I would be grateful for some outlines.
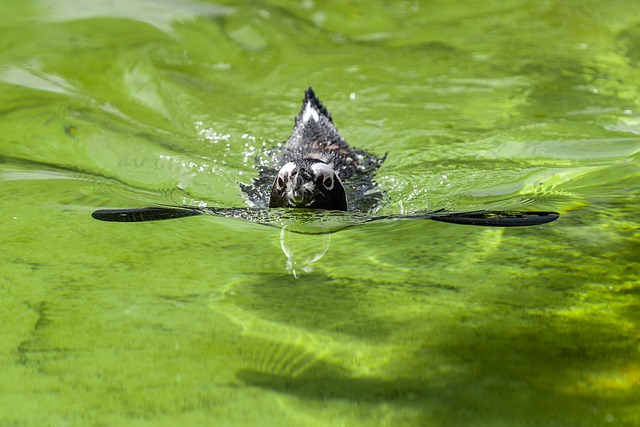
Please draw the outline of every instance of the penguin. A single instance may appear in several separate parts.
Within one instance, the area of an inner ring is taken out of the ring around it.
[[[373,175],[384,160],[366,152],[352,149],[337,130],[330,113],[315,94],[313,88],[309,87],[305,92],[300,112],[294,121],[293,130],[282,151],[277,157],[280,166],[274,178],[272,171],[263,169],[253,186],[242,185],[243,190],[251,197],[256,197],[256,187],[270,185],[267,207],[272,208],[299,208],[344,211],[371,212],[382,198],[373,181]]]
[[[442,210],[405,215],[375,215],[384,203],[386,197],[379,189],[374,180],[374,175],[386,159],[386,155],[379,157],[366,151],[351,148],[338,131],[329,112],[310,87],[305,92],[302,106],[294,122],[293,131],[279,154],[269,149],[270,162],[261,157],[256,158],[259,164],[258,175],[251,184],[240,184],[250,208],[215,208],[195,206],[154,206],[139,208],[99,209],[92,213],[93,218],[103,221],[120,222],[134,222],[162,220],[201,215],[209,215],[240,218],[267,225],[280,226],[279,221],[271,222],[265,216],[268,208],[288,208],[313,210],[346,211],[357,214],[349,226],[380,220],[407,219],[426,219],[457,224],[505,227],[539,225],[554,221],[561,215],[557,212],[537,211],[488,211],[452,212]]]

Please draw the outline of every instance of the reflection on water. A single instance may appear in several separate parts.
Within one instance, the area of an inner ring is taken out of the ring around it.
[[[310,273],[313,269],[313,264],[318,261],[325,255],[329,248],[331,240],[331,233],[325,233],[314,235],[306,235],[298,233],[291,233],[286,226],[281,229],[280,236],[280,240],[281,248],[287,259],[286,264],[286,269],[296,277],[302,273]]]

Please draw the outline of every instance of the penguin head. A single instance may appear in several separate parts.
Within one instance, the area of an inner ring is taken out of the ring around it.
[[[317,159],[300,159],[286,163],[280,170],[273,184],[269,204],[270,208],[286,207],[337,210],[347,211],[347,203],[345,190],[339,177],[330,165]]]

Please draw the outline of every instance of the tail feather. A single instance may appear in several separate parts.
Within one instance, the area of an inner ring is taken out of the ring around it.
[[[320,114],[327,118],[329,121],[333,122],[330,112],[326,108],[317,97],[311,86],[305,92],[305,97],[297,120],[299,121],[304,113],[308,103],[311,103],[312,108]]]

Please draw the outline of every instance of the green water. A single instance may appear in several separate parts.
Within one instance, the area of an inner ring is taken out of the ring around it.
[[[0,46],[0,425],[15,426],[445,426],[635,426],[640,424],[640,235],[638,221],[640,186],[640,3],[625,1],[496,1],[212,2],[184,0],[14,1],[3,1]],[[481,228],[422,221],[375,222],[326,236],[281,235],[279,229],[227,218],[199,217],[161,222],[117,224],[94,221],[89,214],[97,208],[145,206],[156,203],[222,207],[247,206],[238,185],[257,176],[254,158],[290,134],[305,88],[312,84],[350,145],[388,157],[376,179],[389,198],[381,214],[413,213],[427,210],[508,208],[558,210],[562,218],[548,225],[523,228]],[[296,251],[297,259],[288,259],[282,249]]]

